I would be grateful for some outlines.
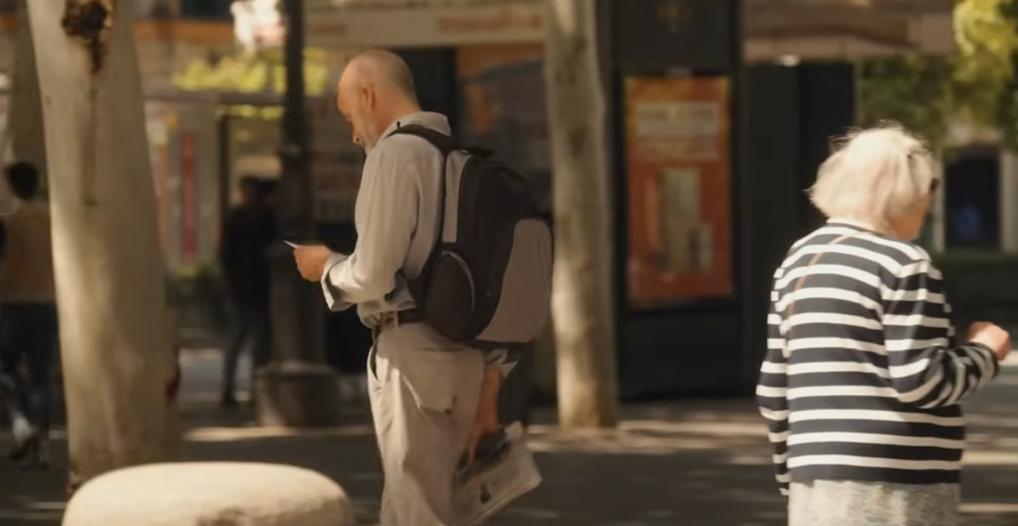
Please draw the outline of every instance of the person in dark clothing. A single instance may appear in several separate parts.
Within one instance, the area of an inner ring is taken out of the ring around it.
[[[223,389],[221,402],[224,407],[237,407],[235,388],[236,371],[240,352],[249,339],[252,343],[252,372],[269,362],[270,353],[269,314],[269,265],[266,253],[275,238],[275,218],[266,194],[266,184],[255,177],[245,177],[241,182],[241,203],[229,211],[223,225],[220,252],[220,261],[224,274],[231,312],[231,324],[225,348]]]
[[[0,360],[3,383],[14,399],[9,410],[17,447],[8,454],[12,460],[26,460],[32,465],[45,467],[49,464],[48,438],[52,400],[51,383],[57,349],[58,328],[50,235],[49,205],[40,196],[40,176],[36,166],[20,161],[5,168],[6,181],[18,200],[17,208],[6,219],[6,255],[0,278],[0,298],[2,302],[0,322]]]
[[[2,349],[2,338],[0,338],[0,410],[7,419],[6,421],[12,425],[16,422],[27,422],[27,420],[21,412],[19,407],[18,400],[17,384],[14,378],[9,377],[5,372]],[[0,219],[0,273],[2,271],[6,254],[6,250],[7,232],[5,223]],[[3,315],[2,306],[0,306],[0,329],[3,325]],[[3,291],[0,289],[0,298],[2,298]]]

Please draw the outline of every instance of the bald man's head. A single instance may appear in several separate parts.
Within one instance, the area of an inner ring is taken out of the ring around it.
[[[337,89],[337,107],[354,129],[354,141],[366,149],[372,148],[386,128],[400,118],[419,109],[411,70],[404,60],[394,53],[383,50],[372,50],[356,55],[345,68]]]
[[[394,90],[416,102],[416,93],[411,70],[405,61],[394,53],[384,50],[370,50],[359,54],[351,60],[344,72],[344,78],[350,73],[353,81],[369,82],[381,87]]]

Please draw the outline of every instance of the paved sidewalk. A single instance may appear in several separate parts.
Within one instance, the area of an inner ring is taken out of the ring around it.
[[[617,431],[567,435],[547,425],[553,416],[549,410],[539,411],[532,442],[546,483],[505,512],[493,525],[618,526],[698,525],[753,526],[784,524],[783,499],[778,495],[771,478],[770,453],[763,424],[756,414],[751,400],[692,400],[625,407],[623,424]],[[381,481],[373,437],[362,410],[350,412],[351,425],[333,429],[299,433],[246,426],[248,414],[223,412],[215,408],[214,383],[219,366],[215,355],[191,354],[186,359],[183,410],[189,425],[187,452],[189,459],[281,462],[318,470],[338,481],[355,500],[361,525],[375,521]],[[965,524],[993,526],[1018,525],[1018,423],[1018,367],[1011,366],[994,385],[969,403],[970,447],[966,455]],[[0,524],[13,526],[58,525],[63,507],[63,469],[48,473],[22,472],[0,463]]]

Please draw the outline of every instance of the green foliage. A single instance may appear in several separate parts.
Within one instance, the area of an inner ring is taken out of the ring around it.
[[[940,146],[947,137],[948,120],[944,117],[952,112],[950,85],[945,80],[950,78],[951,66],[948,60],[938,57],[905,56],[866,61],[861,65],[860,74],[861,81],[860,92],[864,125],[872,125],[885,120],[895,121],[921,134],[934,145]]]
[[[954,59],[953,87],[959,113],[975,122],[989,124],[994,122],[1008,87],[1014,80],[1014,64],[1015,54],[1018,49],[1018,31],[1015,19],[1009,19],[1003,8],[1012,6],[1015,0],[964,0],[957,5],[955,12],[955,36],[958,47],[958,56]]]
[[[1018,0],[958,0],[954,14],[954,35],[958,50],[953,57],[908,56],[871,60],[861,65],[861,97],[864,125],[884,120],[896,120],[927,138],[935,148],[943,146],[950,123],[960,120],[1001,130],[1006,147],[1018,148],[1018,83],[1014,77],[1018,63]]]
[[[271,49],[253,53],[240,51],[224,56],[194,61],[181,73],[175,75],[173,81],[175,86],[186,91],[214,91],[253,94],[270,94],[281,95],[285,93],[286,85],[285,60],[281,49]],[[328,74],[325,53],[320,49],[306,48],[304,55],[305,90],[309,96],[320,96],[327,91]],[[275,118],[281,115],[281,108],[257,108],[249,106],[229,107],[230,113],[242,116],[255,116]]]

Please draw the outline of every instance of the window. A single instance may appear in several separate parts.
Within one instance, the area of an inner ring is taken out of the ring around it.
[[[180,16],[186,18],[191,18],[215,20],[231,20],[231,8],[232,0],[180,0]]]
[[[948,248],[970,248],[999,249],[1001,236],[1000,219],[1000,166],[999,153],[995,148],[981,147],[974,147],[955,151],[946,165],[946,239]]]

